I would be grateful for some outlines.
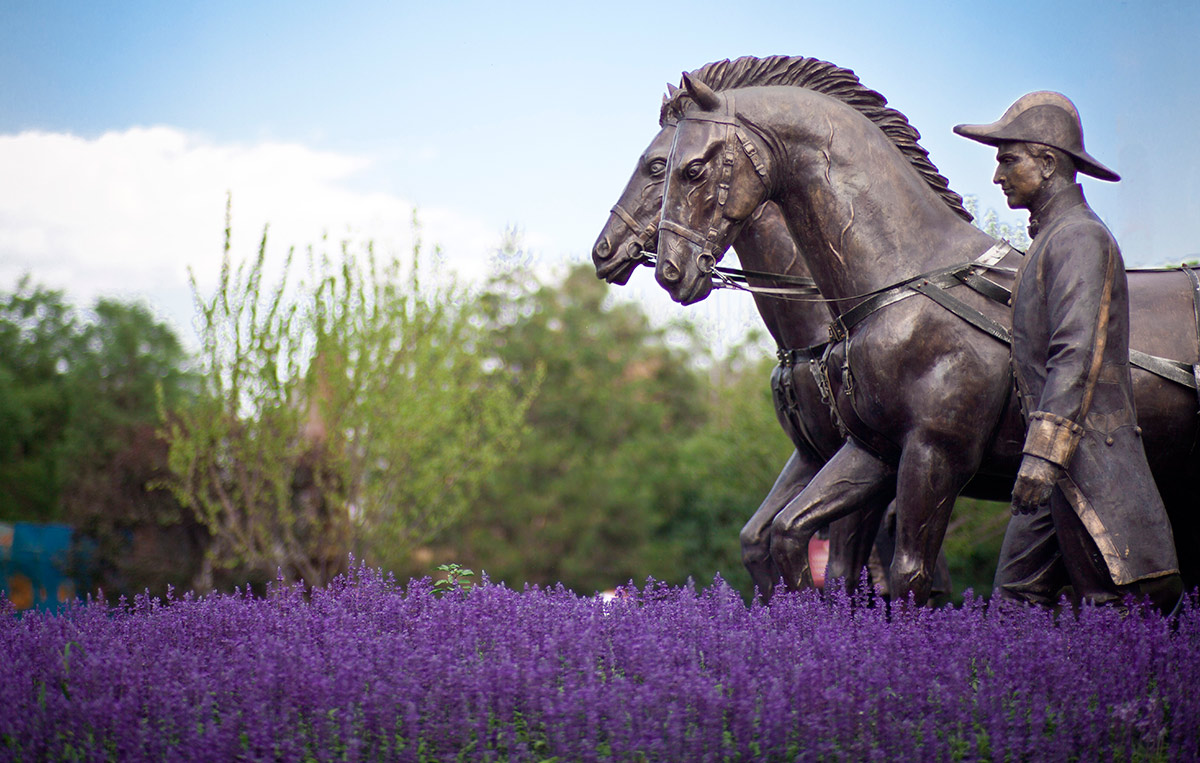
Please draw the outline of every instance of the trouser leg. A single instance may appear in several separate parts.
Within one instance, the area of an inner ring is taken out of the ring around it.
[[[1033,513],[1015,515],[1010,519],[1002,546],[993,585],[993,597],[1051,607],[1055,605],[1062,590],[1069,583],[1050,508],[1045,505]]]

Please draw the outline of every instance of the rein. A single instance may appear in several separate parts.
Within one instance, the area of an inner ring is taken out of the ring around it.
[[[757,293],[761,293],[783,297],[787,295],[813,297],[812,301],[832,302],[836,301],[821,297],[814,280],[809,277],[733,268],[721,266],[714,266],[712,272],[713,286],[718,289],[722,288]],[[750,286],[748,282],[750,278],[759,278],[768,279],[784,284],[790,284],[790,287],[766,287]],[[640,265],[655,267],[657,258],[655,254],[642,250],[636,259]]]

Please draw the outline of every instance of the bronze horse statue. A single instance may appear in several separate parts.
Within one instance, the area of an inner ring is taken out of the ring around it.
[[[811,357],[825,348],[830,312],[819,301],[783,301],[754,296],[766,328],[780,349],[780,365],[774,369],[771,382],[777,417],[795,448],[765,499],[740,534],[743,564],[765,600],[781,575],[769,555],[769,528],[774,518],[806,485],[844,441],[807,365]],[[592,250],[597,275],[611,283],[624,284],[655,249],[666,159],[674,134],[674,119],[667,122],[639,158],[634,171]],[[733,245],[741,257],[752,259],[751,249],[766,247],[776,249],[781,256],[769,258],[783,265],[775,272],[802,278],[809,277],[776,205],[769,203],[762,205]],[[865,563],[873,538],[867,529],[879,525],[879,518],[854,514],[830,525],[829,576],[857,580],[857,570]],[[886,500],[880,505],[862,508],[862,514],[882,513]],[[760,279],[751,279],[753,286],[765,285]]]
[[[831,302],[835,339],[822,364],[836,413],[852,436],[771,524],[771,554],[790,587],[810,582],[806,546],[815,529],[896,492],[897,546],[890,570],[891,595],[928,599],[934,560],[941,546],[955,497],[976,473],[1014,479],[1024,428],[1013,405],[1006,336],[1008,307],[985,294],[1010,288],[1019,253],[1010,251],[997,261],[995,241],[969,223],[959,200],[916,142],[920,135],[880,95],[863,87],[853,100],[806,87],[762,86],[717,91],[685,76],[691,101],[677,127],[667,165],[655,277],[676,301],[689,305],[710,294],[714,267],[763,202],[776,201],[821,293]],[[1185,583],[1197,583],[1200,540],[1193,475],[1200,474],[1196,388],[1135,368],[1133,372],[1138,416],[1149,460],[1171,517]],[[1200,361],[1190,278],[1175,271],[1131,272],[1131,346],[1189,369]],[[772,264],[742,262],[744,266],[768,271]]]
[[[771,382],[777,417],[795,448],[766,498],[740,533],[743,562],[762,596],[766,599],[780,575],[769,554],[769,532],[773,519],[798,494],[846,439],[836,425],[809,366],[826,349],[831,312],[814,290],[800,287],[801,297],[791,285],[812,283],[807,270],[777,205],[767,201],[756,210],[732,245],[743,262],[770,262],[771,273],[743,273],[765,326],[778,347],[779,365],[774,369]],[[622,285],[656,248],[667,157],[686,97],[670,84],[660,115],[661,128],[639,158],[633,172],[593,247],[593,261],[599,278]],[[815,59],[775,57],[764,59],[742,59],[708,64],[692,73],[719,87],[738,87],[763,81],[794,86],[817,79],[827,91],[852,92],[853,76],[839,78],[821,77],[830,65]],[[880,500],[830,525],[829,578],[843,578],[852,586],[868,559],[890,496],[880,496]],[[1008,484],[986,485],[975,479],[966,493],[975,497],[994,498],[1007,496]],[[945,560],[939,560],[937,588],[948,593],[950,585]],[[878,544],[880,561],[885,566],[891,561],[890,543],[884,537]]]

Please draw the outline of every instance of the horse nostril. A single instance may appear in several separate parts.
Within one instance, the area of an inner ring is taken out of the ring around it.
[[[607,239],[608,238],[601,238],[594,247],[593,252],[594,257],[603,260],[608,258],[611,253],[611,246]]]
[[[671,282],[676,282],[680,280],[681,272],[675,264],[669,261],[662,261],[661,275],[664,280]]]

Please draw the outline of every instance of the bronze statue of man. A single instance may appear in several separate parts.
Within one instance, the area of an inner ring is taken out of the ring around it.
[[[1125,595],[1147,596],[1166,612],[1178,602],[1182,586],[1170,523],[1148,465],[1136,420],[1129,362],[1129,311],[1127,281],[1121,251],[1109,230],[1090,208],[1076,179],[1077,171],[1111,182],[1120,178],[1084,150],[1081,121],[1073,103],[1060,93],[1041,91],[1022,96],[993,124],[955,126],[955,133],[996,148],[998,167],[992,180],[1001,187],[1011,208],[1029,210],[1032,244],[1021,267],[1012,300],[1012,363],[1027,431],[1022,460],[1012,494],[1012,513],[995,579],[995,591],[1000,597],[1050,605],[1069,584],[1077,601],[1119,604]]]

